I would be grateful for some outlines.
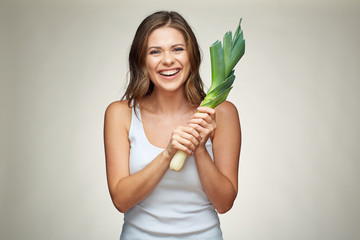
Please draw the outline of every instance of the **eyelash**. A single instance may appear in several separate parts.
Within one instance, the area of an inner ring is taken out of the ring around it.
[[[159,50],[152,50],[151,52],[150,50],[150,55],[159,54],[162,52]],[[179,48],[176,48],[172,51],[176,52],[179,52],[184,51],[184,48],[178,47]]]
[[[175,47],[174,51],[177,52],[183,51],[184,49],[180,47],[176,48]]]
[[[154,50],[150,51],[151,56],[152,55],[155,54],[159,54],[161,52],[158,50]]]

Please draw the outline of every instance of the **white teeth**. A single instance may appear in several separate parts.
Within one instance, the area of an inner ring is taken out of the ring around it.
[[[170,76],[174,75],[180,71],[180,69],[175,69],[177,70],[168,70],[159,72],[160,74],[166,76]]]

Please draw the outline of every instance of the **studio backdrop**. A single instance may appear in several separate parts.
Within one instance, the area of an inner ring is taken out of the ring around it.
[[[107,188],[103,139],[103,124],[105,108],[112,102],[119,100],[124,92],[128,68],[127,58],[131,42],[137,27],[144,17],[158,10],[173,10],[182,14],[194,30],[202,51],[201,73],[207,89],[211,83],[209,46],[230,30],[234,31],[241,17],[247,51],[236,67],[236,80],[228,99],[238,107],[243,134],[239,176],[239,193],[232,209],[219,217],[225,240],[277,240],[360,239],[360,162],[360,126],[360,27],[360,1],[311,0],[221,0],[185,1],[161,0],[144,1],[134,0],[3,0],[0,4],[0,76],[1,132],[0,171],[0,238],[8,240],[23,239],[33,240],[46,239],[119,239],[123,217],[112,204]]]

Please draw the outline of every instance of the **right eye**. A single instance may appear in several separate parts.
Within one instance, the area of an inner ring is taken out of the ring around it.
[[[150,55],[160,54],[160,51],[158,50],[151,50],[150,53]]]

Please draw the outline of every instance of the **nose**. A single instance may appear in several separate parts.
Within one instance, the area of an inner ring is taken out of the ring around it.
[[[170,53],[172,52],[166,51],[165,52],[163,56],[163,64],[168,65],[170,65],[174,63],[174,56]]]

